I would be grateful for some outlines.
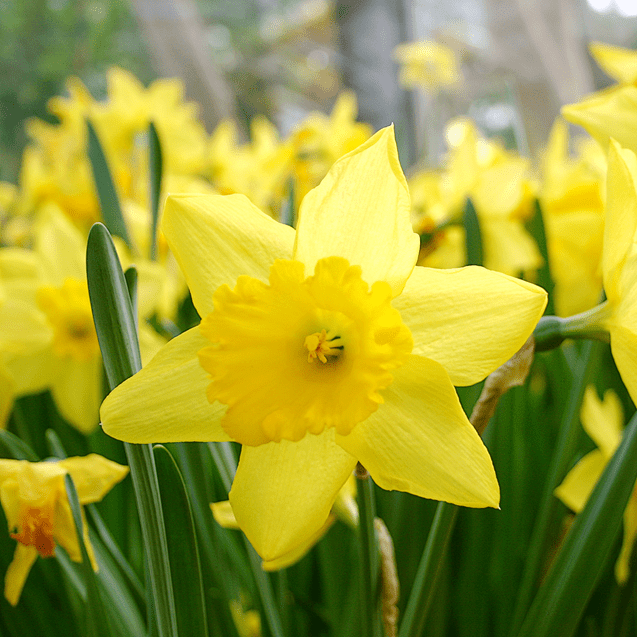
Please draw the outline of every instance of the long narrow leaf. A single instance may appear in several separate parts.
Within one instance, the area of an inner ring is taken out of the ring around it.
[[[169,451],[163,445],[156,445],[153,450],[159,481],[162,487],[161,493],[166,531],[171,540],[168,546],[171,564],[176,565],[188,565],[188,569],[181,567],[172,569],[173,586],[176,607],[178,634],[183,635],[197,635],[201,637],[207,637],[208,633],[203,587],[198,548],[191,508],[183,479],[178,467]]]
[[[537,276],[537,284],[544,288],[548,294],[548,302],[545,311],[546,316],[554,314],[554,304],[553,293],[555,285],[552,277],[544,222],[542,210],[539,201],[536,199],[534,203],[534,213],[530,220],[526,224],[527,229],[534,237],[543,260],[543,264],[538,271]]]
[[[467,261],[466,262],[467,265],[483,265],[484,261],[482,237],[479,220],[474,206],[471,200],[467,199],[464,210],[463,221],[465,229]]]
[[[97,637],[101,635],[109,637],[113,634],[103,600],[98,587],[98,582],[89,558],[84,541],[84,523],[76,490],[70,473],[65,475],[65,484],[74,522],[82,557],[82,571],[86,585],[87,597],[86,617],[87,621],[87,634],[91,637]]]
[[[159,210],[162,180],[163,158],[160,142],[156,128],[152,121],[149,126],[148,140],[149,144],[150,191],[151,213],[150,260],[156,260],[157,256],[157,231],[159,216]]]
[[[132,243],[124,219],[118,197],[105,154],[96,132],[91,122],[87,120],[89,146],[88,151],[101,210],[103,221],[112,234],[120,237],[131,249]]]
[[[90,299],[97,333],[109,385],[111,390],[141,368],[141,363],[135,317],[125,279],[110,235],[103,224],[95,224],[89,234],[87,249],[87,275]],[[138,508],[152,595],[152,605],[155,610],[159,637],[168,637],[177,634],[172,582],[162,508],[153,454],[150,445],[124,444],[130,468]]]
[[[574,634],[585,607],[608,560],[621,526],[623,514],[637,479],[637,414],[625,429],[621,444],[608,464],[590,496],[584,509],[578,514],[529,611],[518,637],[569,637]]]

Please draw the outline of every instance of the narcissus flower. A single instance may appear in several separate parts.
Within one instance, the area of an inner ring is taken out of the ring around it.
[[[401,65],[399,81],[404,88],[412,88],[420,85],[430,91],[436,91],[443,87],[458,83],[461,79],[461,74],[457,57],[453,50],[445,45],[432,41],[421,41],[423,42],[404,43],[395,48],[393,52],[393,58]]]
[[[85,241],[80,232],[56,206],[51,204],[41,214],[35,225],[33,250],[10,248],[0,248],[0,279],[5,289],[5,299],[0,301],[0,376],[9,377],[14,395],[19,396],[50,390],[62,416],[83,433],[90,433],[97,426],[99,406],[102,398],[102,361],[92,316],[85,271]],[[164,340],[142,322],[140,326],[140,343],[146,360],[158,350]],[[6,392],[0,391],[0,414],[7,402]],[[140,295],[140,307],[150,305],[143,291]]]
[[[29,572],[38,555],[45,557],[53,557],[57,543],[64,548],[73,561],[82,562],[81,551],[65,486],[65,474],[70,474],[74,482],[80,504],[88,504],[100,501],[110,489],[127,475],[129,469],[96,454],[83,457],[73,457],[58,461],[33,463],[23,460],[0,459],[0,500],[6,516],[11,537],[18,541],[13,560],[6,573],[4,594],[8,602],[15,606],[18,602]],[[94,569],[97,567],[88,535],[88,528],[84,520],[84,542]]]
[[[379,486],[473,507],[498,506],[499,491],[489,454],[464,414],[453,386],[475,384],[517,351],[532,331],[546,304],[546,293],[534,285],[476,267],[442,272],[415,266],[420,241],[411,228],[409,192],[398,159],[393,133],[388,127],[335,163],[325,179],[302,200],[297,231],[271,220],[242,196],[178,196],[169,198],[163,217],[163,231],[183,271],[203,323],[169,342],[143,370],[116,388],[103,403],[101,415],[105,433],[130,442],[236,440],[244,445],[229,498],[238,524],[266,562],[289,553],[315,535],[326,522],[338,492],[360,460]]]
[[[633,401],[637,401],[637,324],[636,320],[637,278],[637,255],[634,250],[637,236],[637,158],[632,151],[622,148],[611,139],[608,158],[607,196],[602,259],[603,280],[607,301],[589,312],[589,323],[599,325],[609,331],[611,351],[618,369]]]
[[[624,49],[594,42],[590,48],[591,53],[599,65],[612,77],[617,80],[619,84],[592,94],[574,104],[563,106],[562,114],[568,121],[581,126],[606,149],[611,137],[625,147],[637,152],[637,127],[634,116],[637,105],[637,51]]]
[[[606,162],[604,153],[595,141],[589,138],[580,141],[577,156],[571,156],[569,152],[569,138],[567,124],[561,119],[557,119],[553,126],[543,161],[543,175],[540,199],[544,223],[546,228],[551,273],[555,282],[555,305],[558,316],[569,316],[589,309],[598,303],[602,292],[601,258],[604,217],[604,194]]]
[[[594,386],[589,386],[586,390],[580,416],[585,431],[596,444],[598,448],[585,455],[568,474],[559,487],[555,490],[555,494],[564,504],[577,513],[583,509],[596,484],[621,441],[623,424],[623,409],[618,397],[612,390],[606,391],[602,402],[598,397]],[[624,533],[621,551],[615,566],[616,580],[622,585],[628,579],[630,558],[637,533],[637,484],[624,513]]]

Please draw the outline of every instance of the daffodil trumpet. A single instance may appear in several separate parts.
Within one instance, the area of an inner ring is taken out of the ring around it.
[[[611,310],[606,300],[592,309],[570,317],[564,318],[556,316],[545,316],[540,319],[533,333],[536,351],[545,351],[559,347],[566,339],[579,340],[589,339],[609,343],[610,337],[605,321],[611,316]]]

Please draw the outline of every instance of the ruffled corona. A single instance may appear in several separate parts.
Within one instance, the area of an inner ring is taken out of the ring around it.
[[[218,401],[229,406],[221,425],[232,438],[244,444],[255,445],[285,439],[298,442],[308,432],[317,434],[332,426],[344,436],[374,412],[383,399],[379,391],[389,386],[393,379],[390,371],[401,365],[412,350],[413,343],[410,331],[403,323],[398,311],[391,307],[392,291],[386,282],[376,282],[370,287],[361,279],[361,268],[340,257],[328,257],[317,262],[314,275],[306,278],[303,263],[290,260],[277,260],[270,269],[269,285],[252,277],[240,276],[234,290],[224,284],[214,293],[214,311],[201,322],[201,332],[213,343],[199,352],[200,364],[212,377],[207,393],[210,402]]]
[[[53,351],[60,357],[69,356],[77,361],[88,361],[98,354],[99,347],[93,322],[87,284],[87,282],[69,278],[65,280],[61,287],[43,286],[37,291],[37,301],[40,308],[46,315],[54,331],[53,344]]]

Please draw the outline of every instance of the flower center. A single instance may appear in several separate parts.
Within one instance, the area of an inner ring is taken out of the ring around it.
[[[100,352],[93,321],[88,290],[86,282],[68,278],[61,287],[43,286],[37,290],[37,301],[40,308],[46,315],[54,331],[53,344],[53,352],[60,357],[70,357],[79,362],[87,362]]]
[[[352,266],[342,257],[329,257],[318,262],[313,275],[306,278],[303,263],[279,259],[272,265],[268,284],[247,276],[239,277],[235,289],[223,285],[214,293],[214,310],[201,323],[201,331],[212,343],[199,352],[200,364],[212,377],[207,392],[208,399],[229,405],[221,425],[228,434],[242,444],[257,445],[284,439],[298,441],[308,433],[318,434],[328,427],[334,427],[339,434],[347,435],[356,424],[366,419],[384,401],[379,391],[389,386],[393,379],[390,371],[403,363],[413,347],[411,334],[391,304],[391,288],[386,282],[377,282],[370,286],[362,280],[360,267]]]
[[[20,517],[20,529],[10,534],[12,538],[27,546],[34,546],[42,557],[50,557],[54,555],[55,545],[53,534],[53,512],[52,507],[46,506],[39,507],[29,506],[25,506],[21,512]]]
[[[341,337],[329,335],[325,329],[321,329],[321,333],[317,332],[306,337],[304,343],[305,346],[308,350],[308,362],[313,363],[317,358],[323,363],[328,363],[328,356],[331,359],[337,358],[344,348]]]

